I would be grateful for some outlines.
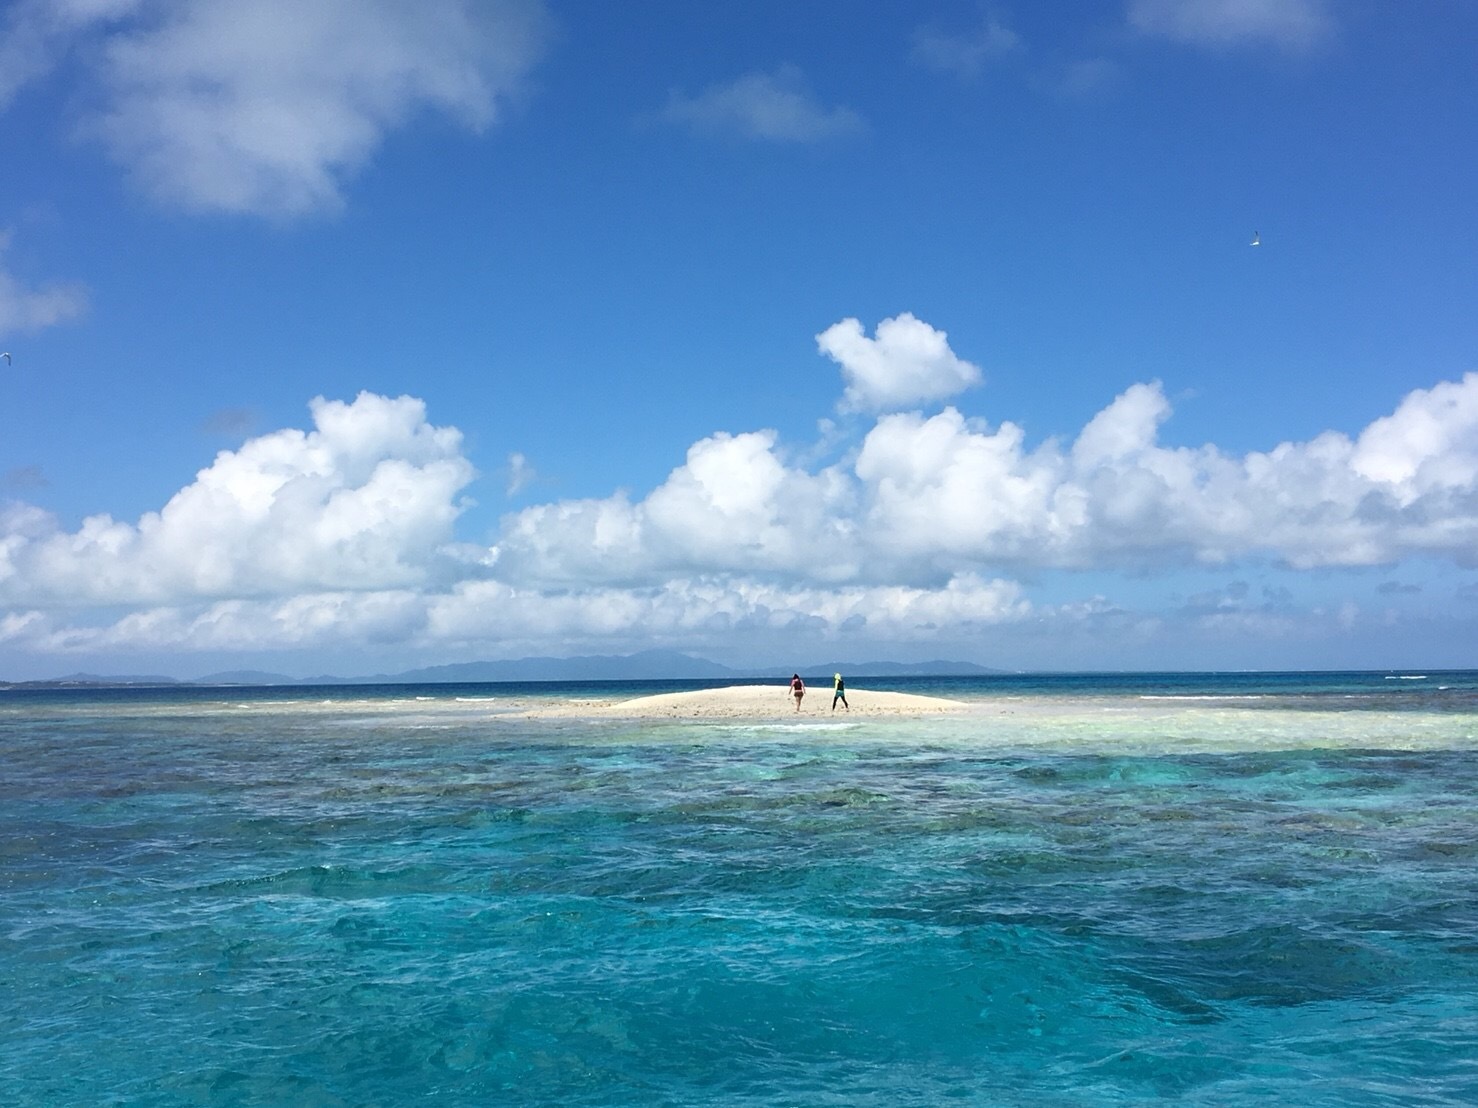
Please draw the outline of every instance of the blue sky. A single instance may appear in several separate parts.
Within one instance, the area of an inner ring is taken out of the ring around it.
[[[14,0],[0,15],[0,111],[10,152],[0,190],[0,495],[0,679],[95,671],[198,675],[229,667],[351,674],[484,658],[680,649],[735,665],[950,657],[1011,669],[1454,667],[1478,665],[1478,85],[1472,78],[1478,9],[1464,0],[1124,0],[1118,3],[604,3],[549,0],[261,0]]]

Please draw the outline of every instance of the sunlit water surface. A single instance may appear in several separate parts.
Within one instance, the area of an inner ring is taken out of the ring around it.
[[[813,716],[758,725],[529,718],[530,706],[662,687],[443,687],[0,694],[0,1103],[21,1105],[178,1104],[1120,1104],[1168,1097],[1187,1104],[1466,1104],[1478,1093],[1478,674],[1321,678],[1224,676],[873,683],[970,699],[959,717],[888,721]]]

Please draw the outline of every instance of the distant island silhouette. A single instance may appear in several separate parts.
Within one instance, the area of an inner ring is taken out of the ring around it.
[[[301,678],[273,672],[249,670],[222,671],[189,680],[159,675],[103,675],[80,673],[58,678],[0,682],[0,688],[149,687],[180,685],[277,685],[422,684],[505,682],[632,680],[711,680],[788,678],[797,668],[794,664],[757,668],[734,668],[676,651],[652,650],[626,655],[594,655],[570,657],[528,657],[517,659],[455,663],[363,676],[319,675]],[[942,676],[977,676],[1011,672],[955,660],[933,660],[919,663],[830,661],[804,664],[799,670],[828,677],[835,671],[853,677]]]

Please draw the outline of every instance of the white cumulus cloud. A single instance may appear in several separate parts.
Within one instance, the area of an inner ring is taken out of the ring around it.
[[[1158,383],[1133,385],[1089,421],[1072,444],[1029,444],[1024,429],[1009,422],[993,427],[949,407],[937,414],[893,413],[879,417],[850,461],[813,471],[787,461],[772,432],[714,436],[693,446],[686,462],[644,500],[614,497],[536,506],[507,518],[499,544],[499,574],[543,583],[650,583],[670,575],[719,571],[774,580],[925,584],[961,572],[1052,567],[1091,570],[1222,564],[1252,557],[1301,567],[1377,565],[1420,554],[1472,565],[1478,548],[1478,373],[1416,393],[1354,439],[1337,432],[1238,456],[1209,445],[1193,448],[1161,444],[1158,436],[1172,410]]]
[[[435,577],[460,509],[457,494],[473,477],[472,465],[460,454],[460,432],[427,424],[421,401],[363,394],[351,403],[318,399],[312,403],[314,431],[283,430],[251,440],[237,451],[224,451],[159,511],[148,513],[134,525],[103,515],[87,518],[76,532],[62,532],[48,514],[17,505],[0,517],[0,603],[57,606],[166,603],[184,598],[236,598],[330,589],[381,589],[391,586],[424,586]]]
[[[1357,473],[1390,489],[1403,507],[1432,492],[1469,489],[1478,470],[1478,388],[1474,388],[1475,374],[1470,374],[1461,382],[1443,382],[1429,390],[1418,390],[1408,395],[1393,414],[1376,420],[1360,434],[1351,463]]]
[[[946,334],[906,312],[878,324],[874,338],[868,339],[859,320],[850,317],[837,323],[815,337],[820,351],[840,365],[846,385],[842,403],[845,409],[861,411],[890,410],[953,396],[981,382],[982,376],[980,368],[957,357],[950,348]]]
[[[1418,553],[1473,564],[1478,541],[1478,373],[1412,394],[1390,416],[1376,422],[1355,440],[1336,432],[1238,457],[1208,445],[1196,449],[1160,445],[1157,429],[1171,411],[1158,385],[1134,385],[1091,421],[1068,451],[1050,442],[1029,451],[1019,430],[1007,423],[994,431],[966,420],[951,409],[926,421],[918,416],[886,416],[869,435],[857,463],[857,474],[869,484],[870,514],[863,531],[874,542],[916,558],[973,557],[984,562],[1087,567],[1172,564],[1181,559],[1210,563],[1262,556],[1302,567],[1384,564]]]
[[[811,576],[823,580],[850,578],[857,574],[851,539],[851,489],[843,474],[831,468],[814,474],[785,464],[772,431],[730,435],[721,432],[690,447],[686,462],[638,504],[620,492],[608,498],[561,502],[529,508],[507,519],[498,546],[498,573],[517,580],[559,585],[592,581],[648,584],[679,574],[728,571]]]

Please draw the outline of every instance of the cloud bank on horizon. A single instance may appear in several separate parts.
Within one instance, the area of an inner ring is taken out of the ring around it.
[[[223,452],[161,508],[130,524],[99,515],[68,532],[46,511],[13,501],[0,516],[0,643],[55,654],[112,649],[251,651],[377,639],[480,649],[547,643],[618,644],[649,637],[701,648],[728,634],[784,630],[823,641],[913,642],[1043,618],[1074,619],[1073,605],[1044,613],[1009,570],[1145,570],[1268,559],[1302,569],[1386,565],[1416,555],[1473,567],[1478,546],[1478,373],[1413,392],[1353,438],[1337,431],[1247,454],[1161,444],[1159,434],[1172,409],[1158,382],[1131,384],[1068,441],[1029,443],[1026,428],[913,406],[924,398],[942,400],[977,383],[980,371],[951,351],[943,333],[908,313],[880,322],[873,340],[850,318],[818,334],[818,347],[841,365],[845,401],[881,412],[841,461],[807,468],[773,430],[713,434],[693,444],[664,482],[637,500],[625,494],[538,504],[505,516],[494,542],[477,544],[455,530],[475,475],[457,428],[433,425],[422,400],[363,393],[351,401],[314,399],[311,430],[280,429]]]

